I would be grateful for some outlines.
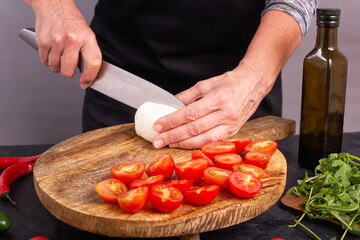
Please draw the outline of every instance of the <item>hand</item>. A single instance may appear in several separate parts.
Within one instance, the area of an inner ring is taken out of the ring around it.
[[[79,52],[83,56],[86,66],[80,78],[80,86],[84,88],[88,87],[96,77],[100,68],[102,56],[94,34],[87,24],[84,18],[72,0],[52,1],[54,0],[25,0],[34,10],[36,17],[36,24],[35,28],[39,50],[40,59],[43,65],[48,66],[54,72],[59,72],[66,77],[72,77],[75,73],[76,68],[79,60]]]
[[[266,85],[252,68],[244,63],[240,63],[240,65],[235,69],[222,75],[198,82],[195,86],[177,95],[177,97],[187,106],[173,113],[159,119],[155,122],[154,127],[160,134],[156,136],[153,142],[154,147],[159,148],[166,146],[188,149],[198,148],[207,143],[230,137],[237,133],[240,128],[251,116],[254,113],[261,101],[270,90],[271,86]]]

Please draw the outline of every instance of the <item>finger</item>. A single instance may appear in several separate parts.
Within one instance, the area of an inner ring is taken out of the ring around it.
[[[100,70],[102,57],[100,49],[96,42],[95,38],[94,40],[88,42],[84,44],[80,51],[84,59],[86,65],[80,78],[80,85],[83,89],[84,88],[88,87],[95,79],[99,71]]]
[[[209,78],[208,80],[202,81],[200,81],[197,83],[192,87],[176,95],[185,105],[187,105],[201,98],[207,93],[213,89],[213,86],[210,86],[213,84],[209,84],[211,80]]]
[[[219,106],[211,97],[205,97],[180,109],[176,111],[157,120],[154,124],[154,129],[159,132],[163,132],[195,120],[200,118],[214,111],[218,110]]]
[[[229,125],[219,125],[202,134],[189,138],[174,144],[171,144],[170,147],[172,148],[193,149],[200,148],[204,145],[208,143],[217,141],[228,138],[235,134],[233,131],[229,131],[230,127]]]
[[[45,66],[49,66],[48,60],[48,56],[50,52],[51,48],[51,43],[50,34],[47,34],[45,25],[43,28],[37,20],[36,25],[36,41],[39,47],[39,54],[41,63]]]
[[[60,72],[61,66],[61,56],[63,52],[64,49],[62,44],[60,45],[56,45],[52,47],[49,53],[48,58],[48,64],[50,69],[54,72]]]
[[[205,117],[199,119],[180,126],[178,127],[162,133],[158,135],[154,138],[153,144],[155,148],[160,148],[167,145],[176,143],[195,136],[200,135],[205,132],[217,126],[221,123],[222,124],[227,124],[227,119],[223,116],[226,116],[220,111],[216,111],[211,113]]]
[[[75,73],[77,65],[78,65],[79,57],[79,50],[81,49],[74,47],[66,47],[61,57],[61,74],[66,77],[73,77]]]

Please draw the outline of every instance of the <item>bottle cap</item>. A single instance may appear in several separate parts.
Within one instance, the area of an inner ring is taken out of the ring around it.
[[[339,9],[317,9],[317,25],[321,27],[339,27],[340,17],[341,10]]]

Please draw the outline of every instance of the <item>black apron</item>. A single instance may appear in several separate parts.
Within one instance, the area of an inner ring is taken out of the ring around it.
[[[264,0],[144,0],[100,0],[95,9],[95,13],[91,26],[96,36],[103,55],[103,59],[126,70],[152,82],[172,93],[176,94],[189,88],[199,81],[222,74],[235,68],[243,57],[259,25],[262,11],[264,7]],[[86,92],[83,111],[83,132],[103,127],[124,123],[133,122],[135,110],[104,95],[90,88]],[[261,103],[252,118],[268,115],[280,116],[282,111],[281,76],[279,75],[272,90]]]

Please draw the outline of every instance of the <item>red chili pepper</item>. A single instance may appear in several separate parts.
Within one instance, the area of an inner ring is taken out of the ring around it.
[[[23,157],[0,157],[0,169],[4,169],[12,165],[20,163],[33,163],[41,156],[39,155],[35,155],[37,156]]]
[[[24,175],[29,174],[33,172],[33,169],[34,163],[20,163],[8,167],[4,170],[0,176],[0,198],[4,199],[6,198],[7,199],[15,205],[16,203],[11,199],[10,194],[10,190],[9,188],[12,183],[17,179]]]

